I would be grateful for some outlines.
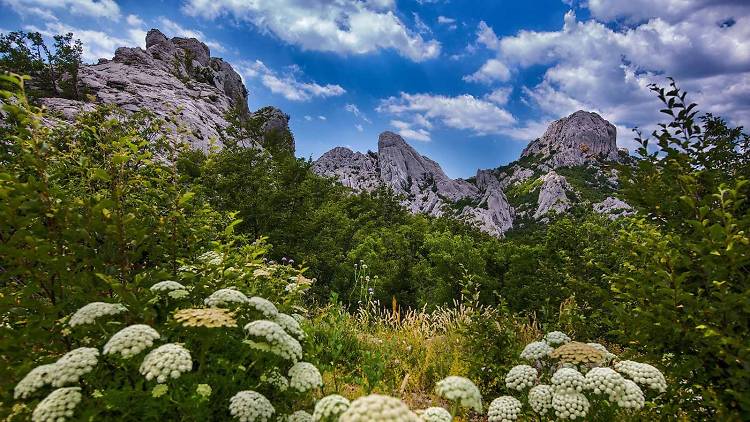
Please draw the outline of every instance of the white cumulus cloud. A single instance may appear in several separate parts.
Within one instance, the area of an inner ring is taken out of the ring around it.
[[[288,100],[302,102],[307,101],[318,97],[322,98],[339,96],[344,94],[347,90],[336,84],[331,84],[321,85],[315,82],[303,82],[297,79],[300,72],[297,68],[292,67],[290,72],[281,74],[269,68],[260,59],[253,62],[240,62],[238,66],[239,70],[246,78],[258,80],[273,93],[281,95]]]
[[[104,18],[117,21],[121,16],[121,12],[119,6],[115,0],[2,0],[0,3],[8,6],[18,13],[22,15],[29,13],[50,15],[54,11],[66,11],[75,15],[99,18]]]
[[[466,94],[455,96],[448,96],[423,93],[411,94],[402,92],[398,97],[390,97],[381,101],[376,111],[402,117],[399,121],[404,122],[403,118],[412,118],[414,124],[430,128],[436,121],[449,128],[468,130],[477,135],[496,134],[515,124],[516,120],[514,116],[506,110],[491,102]],[[423,138],[427,133],[422,133]]]
[[[225,16],[248,23],[286,42],[307,50],[326,51],[347,54],[366,54],[382,49],[391,49],[414,61],[421,61],[437,57],[440,52],[440,44],[437,40],[424,38],[418,31],[408,28],[397,15],[395,0],[339,0],[335,1],[321,0],[260,0],[250,1],[228,0],[185,0],[183,10],[189,15],[212,19]]]

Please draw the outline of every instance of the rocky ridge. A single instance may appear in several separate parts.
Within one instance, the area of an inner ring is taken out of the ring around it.
[[[321,156],[314,164],[313,171],[320,175],[334,178],[355,191],[372,191],[380,187],[387,187],[402,198],[403,205],[412,212],[438,216],[449,215],[463,220],[492,235],[501,236],[512,227],[521,227],[536,221],[545,222],[554,214],[564,213],[576,206],[587,206],[612,218],[630,213],[630,206],[614,196],[618,182],[612,164],[624,160],[628,153],[617,148],[615,127],[595,113],[578,111],[569,116],[553,122],[542,137],[531,142],[516,162],[491,170],[478,170],[473,180],[450,179],[435,162],[421,155],[398,135],[391,132],[384,132],[379,136],[378,151],[365,154],[341,147],[334,148]]]
[[[79,92],[83,92],[90,102],[77,101],[58,98],[44,98],[39,101],[48,108],[58,112],[64,119],[72,119],[78,112],[91,108],[91,103],[114,104],[127,111],[148,110],[163,118],[173,126],[187,128],[186,139],[193,148],[207,150],[212,141],[220,143],[228,123],[225,117],[227,113],[233,110],[244,116],[251,116],[247,103],[248,93],[239,74],[223,59],[211,56],[209,47],[197,39],[176,37],[169,39],[157,29],[151,29],[146,36],[146,48],[119,47],[112,59],[100,59],[97,64],[82,66],[79,72]],[[268,107],[262,110],[267,118],[263,130],[288,129],[288,116],[276,108]]]

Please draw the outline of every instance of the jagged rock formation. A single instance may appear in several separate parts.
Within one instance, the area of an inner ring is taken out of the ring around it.
[[[537,203],[537,208],[534,214],[534,218],[539,219],[551,211],[560,213],[566,210],[570,207],[570,202],[565,192],[572,190],[565,177],[559,175],[553,170],[548,173],[539,179],[542,183],[539,189],[539,193]]]
[[[371,191],[381,186],[389,187],[394,193],[403,197],[403,203],[411,212],[424,213],[435,216],[452,215],[475,225],[484,231],[499,236],[508,229],[512,223],[512,211],[496,179],[478,174],[477,178],[483,180],[482,184],[474,184],[462,179],[451,180],[443,171],[437,163],[421,155],[403,140],[401,136],[391,132],[384,132],[379,137],[377,153],[364,154],[341,147],[334,148],[323,155],[314,163],[313,170],[318,174],[336,178],[355,191]],[[456,202],[466,204],[456,206]]]
[[[315,162],[313,169],[318,174],[334,177],[355,191],[371,191],[384,185],[403,197],[403,204],[412,212],[429,214],[434,216],[449,215],[467,221],[486,233],[499,236],[511,228],[532,223],[549,221],[552,215],[563,213],[576,206],[586,206],[613,219],[631,212],[627,204],[613,196],[617,188],[617,174],[611,163],[621,161],[628,154],[617,148],[615,127],[595,113],[578,111],[551,124],[542,137],[530,143],[519,160],[506,166],[491,170],[479,170],[474,180],[450,179],[435,162],[419,154],[399,136],[390,132],[385,132],[379,136],[378,152],[364,154],[340,147],[335,148],[326,153]]]
[[[223,59],[211,56],[209,48],[205,44],[194,38],[168,38],[156,28],[147,33],[145,50],[139,47],[119,47],[112,59],[100,59],[97,64],[82,66],[79,72],[79,91],[95,102],[116,105],[127,111],[148,110],[165,119],[174,127],[182,127],[187,130],[186,139],[194,148],[206,150],[212,140],[220,143],[223,130],[228,124],[224,116],[231,110],[249,116],[247,101],[248,93],[239,74]],[[49,98],[40,101],[50,109],[58,112],[65,118],[70,119],[81,110],[89,107],[86,102]],[[288,128],[288,117],[276,108],[267,124],[269,128]]]
[[[551,124],[541,138],[531,142],[523,152],[521,157],[539,156],[541,160],[553,168],[583,165],[597,160],[608,161],[616,161],[619,155],[616,143],[616,127],[595,113],[583,111],[577,111],[569,116],[558,120]]]
[[[614,220],[619,217],[634,214],[631,206],[623,201],[621,199],[609,196],[603,201],[593,204],[593,210],[598,213],[606,215],[609,218]]]

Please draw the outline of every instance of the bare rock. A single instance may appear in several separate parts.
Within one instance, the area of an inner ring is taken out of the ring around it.
[[[602,202],[593,204],[593,210],[600,214],[605,214],[609,219],[614,220],[618,218],[634,214],[632,207],[621,199],[609,196]]]
[[[534,215],[534,219],[539,219],[551,212],[561,213],[567,210],[571,206],[570,201],[565,192],[573,190],[565,178],[554,171],[551,171],[540,178],[542,182],[539,193],[537,202],[538,206]]]
[[[596,161],[617,161],[619,157],[618,149],[616,143],[616,127],[595,113],[583,111],[577,111],[567,117],[557,120],[550,125],[542,137],[530,143],[522,153],[522,157],[540,156],[541,160],[549,164],[552,168],[582,165]]]
[[[228,123],[225,118],[226,113],[233,109],[238,109],[243,113],[249,113],[247,102],[247,91],[238,73],[227,63],[219,58],[212,58],[208,47],[197,39],[177,38],[169,39],[155,28],[146,35],[146,49],[123,47],[117,49],[113,60],[101,60],[98,64],[83,66],[79,73],[79,91],[85,93],[99,103],[114,104],[128,111],[148,110],[165,119],[174,128],[181,127],[187,141],[195,148],[207,150],[212,141],[219,142]],[[43,99],[42,103],[52,110],[56,110],[71,119],[80,105],[58,99]],[[288,124],[288,115],[285,123],[275,122],[277,126]]]

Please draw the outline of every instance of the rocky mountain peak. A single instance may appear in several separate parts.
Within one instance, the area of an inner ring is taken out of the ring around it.
[[[79,73],[79,92],[85,92],[94,102],[117,105],[127,111],[148,110],[163,118],[175,127],[181,126],[187,129],[186,140],[195,148],[206,150],[212,141],[220,142],[228,123],[225,117],[228,112],[234,111],[244,115],[250,115],[247,102],[248,92],[239,74],[223,59],[211,56],[210,50],[206,44],[194,38],[168,37],[156,28],[146,34],[146,48],[119,47],[112,59],[100,59],[97,64],[82,66]],[[88,103],[58,98],[45,98],[40,101],[49,108],[59,112],[68,119],[81,111],[90,108]],[[266,121],[263,127],[264,134],[277,130],[288,130],[289,116],[275,108],[269,107],[261,110]]]
[[[579,110],[568,116],[551,123],[541,138],[531,142],[523,152],[522,157],[536,156],[553,168],[582,165],[596,161],[617,161],[619,156],[616,141],[616,127],[596,113]]]

